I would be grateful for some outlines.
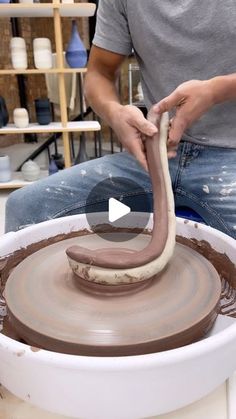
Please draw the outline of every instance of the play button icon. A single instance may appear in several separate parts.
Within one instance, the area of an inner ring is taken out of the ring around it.
[[[138,227],[133,235],[137,235],[145,229],[150,217],[150,213],[152,212],[152,193],[147,191],[137,183],[124,177],[111,177],[110,177],[98,183],[93,187],[88,196],[86,202],[86,215],[87,221],[92,231],[104,239],[111,241],[121,242],[129,240],[132,238],[129,234],[123,235],[117,232],[120,228],[127,231],[130,226],[134,225],[134,219],[136,212],[142,212],[142,220]]]
[[[126,205],[114,198],[110,198],[109,201],[109,218],[108,216],[109,222],[113,223],[126,215],[130,213],[131,209]]]

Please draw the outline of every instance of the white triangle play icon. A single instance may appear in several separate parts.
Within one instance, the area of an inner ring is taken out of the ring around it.
[[[128,206],[113,198],[110,198],[109,201],[109,208],[108,206],[109,214],[109,222],[114,222],[119,219],[131,212],[131,210]]]

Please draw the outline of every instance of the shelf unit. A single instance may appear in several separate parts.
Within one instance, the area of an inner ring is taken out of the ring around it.
[[[95,4],[89,3],[70,3],[72,4],[60,3],[59,1],[53,0],[53,3],[22,3],[16,4],[12,3],[4,4],[0,4],[0,18],[9,17],[55,17],[55,11],[62,17],[90,17],[94,15],[96,7]]]
[[[66,74],[78,73],[82,74],[87,72],[87,68],[65,68],[61,69],[57,68],[54,68],[50,69],[43,69],[45,70],[37,69],[28,69],[24,70],[12,69],[0,69],[0,76],[3,75],[16,75],[20,74],[24,75],[47,74],[58,74],[62,72]]]
[[[25,181],[22,176],[21,172],[13,172],[12,174],[12,178],[10,181],[6,182],[2,182],[0,183],[0,187],[1,191],[3,189],[7,190],[12,189],[17,189],[30,184],[34,182]],[[48,176],[48,171],[46,170],[41,170],[40,175],[40,179],[42,179]]]
[[[60,102],[60,106],[61,122],[54,122],[48,125],[44,126],[37,124],[30,124],[27,128],[23,129],[16,128],[12,123],[0,129],[0,135],[7,134],[40,133],[54,133],[62,132],[65,164],[66,169],[71,166],[71,159],[69,135],[70,132],[81,132],[90,131],[95,132],[101,129],[100,124],[96,121],[86,121],[72,122],[68,121],[65,82],[65,74],[78,73],[80,80],[80,86],[82,75],[86,72],[86,68],[64,68],[62,32],[62,24],[61,19],[64,17],[89,17],[94,15],[96,9],[96,5],[91,3],[60,3],[59,0],[53,0],[52,3],[34,3],[30,4],[22,3],[16,4],[12,3],[6,4],[0,4],[0,18],[7,18],[36,17],[52,17],[54,26],[55,41],[57,60],[57,64],[55,68],[43,70],[35,69],[18,70],[12,69],[0,69],[0,76],[9,75],[24,75],[47,74],[58,74],[58,83]],[[3,186],[0,183],[0,190]]]
[[[61,122],[53,122],[48,125],[41,125],[34,123],[30,123],[28,127],[24,128],[16,128],[13,124],[9,124],[0,130],[1,134],[13,134],[36,133],[40,133],[63,132],[61,133],[88,131],[96,131],[100,130],[100,124],[96,121],[78,121],[80,122],[69,121],[65,127]]]

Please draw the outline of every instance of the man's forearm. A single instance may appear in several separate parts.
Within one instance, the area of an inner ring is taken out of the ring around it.
[[[105,121],[112,127],[116,112],[122,106],[117,93],[115,80],[110,79],[95,71],[91,71],[86,75],[85,84],[85,97],[89,104],[96,113]]]
[[[223,103],[223,102],[231,100],[236,100],[236,73],[232,74],[223,76],[217,76],[211,79],[210,81],[212,84],[213,88],[214,100],[215,104]]]

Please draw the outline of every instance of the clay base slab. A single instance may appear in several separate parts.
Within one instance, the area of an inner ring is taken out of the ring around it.
[[[150,281],[139,290],[117,293],[113,295],[93,291],[89,292],[80,285],[70,270],[65,252],[68,246],[79,243],[94,249],[105,244],[96,234],[61,241],[40,250],[28,257],[17,266],[11,274],[6,284],[5,293],[10,319],[20,335],[28,343],[54,351],[66,353],[94,356],[117,356],[150,353],[174,348],[188,344],[201,338],[207,333],[216,319],[221,291],[221,282],[215,269],[206,259],[193,250],[181,244],[177,244],[171,262],[162,274]],[[128,243],[135,249],[144,247],[150,238],[146,235],[140,235]],[[115,242],[114,246],[123,245]]]

